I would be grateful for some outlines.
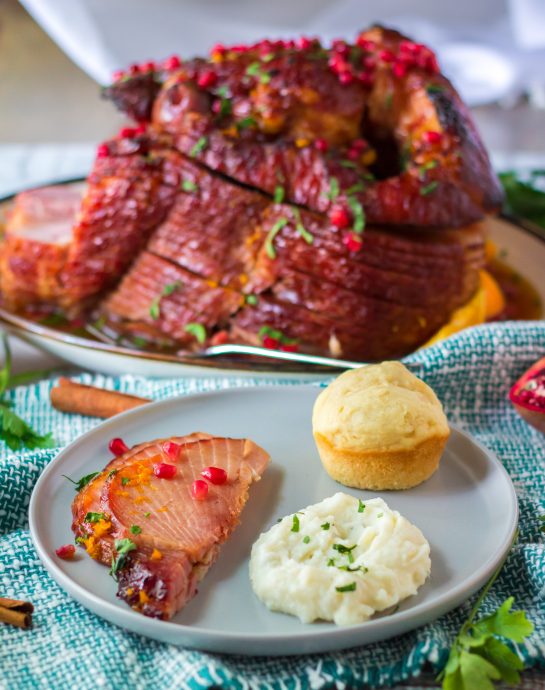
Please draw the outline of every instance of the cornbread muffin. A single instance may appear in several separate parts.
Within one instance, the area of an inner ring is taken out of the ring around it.
[[[411,373],[405,366],[398,362],[384,362],[344,372],[320,394],[315,403],[313,413],[313,433],[324,468],[333,479],[345,485],[362,489],[382,490],[411,488],[429,478],[437,468],[450,432],[440,401],[430,387]]]

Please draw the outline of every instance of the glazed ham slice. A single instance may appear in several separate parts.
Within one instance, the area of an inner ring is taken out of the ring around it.
[[[250,485],[260,479],[269,461],[269,454],[250,440],[213,437],[206,434],[197,433],[138,445],[113,461],[77,494],[72,506],[74,533],[92,557],[110,566],[118,584],[118,595],[133,608],[148,616],[168,620],[195,595],[197,586],[218,555],[221,544],[227,540],[239,521],[240,514],[247,500]],[[192,487],[196,480],[204,481],[201,472],[208,466],[224,470],[227,478],[221,485],[207,482],[208,492],[199,501],[193,496]],[[175,476],[156,477],[160,463],[175,467]]]

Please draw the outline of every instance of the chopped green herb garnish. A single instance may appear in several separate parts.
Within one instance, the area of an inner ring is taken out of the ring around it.
[[[312,244],[314,240],[314,236],[303,226],[300,210],[296,207],[292,207],[291,209],[296,221],[296,225],[295,227],[296,231],[304,240],[308,244]]]
[[[206,340],[207,334],[205,326],[199,323],[193,322],[195,323],[188,323],[184,328],[185,331],[189,333],[195,337],[199,344],[203,344]]]
[[[368,568],[364,566],[358,566],[353,568],[348,565],[344,565],[336,567],[340,570],[341,570],[349,572],[354,572],[361,571],[364,573],[368,572]]]
[[[393,93],[394,92],[390,91],[386,94],[384,101],[384,105],[387,110],[391,109],[393,101]]]
[[[117,469],[113,469],[108,473],[107,478],[111,478],[112,477],[116,474],[117,474],[118,470]]]
[[[147,518],[149,518],[151,516],[151,512],[147,511],[149,512],[144,513],[144,517]]]
[[[182,283],[180,281],[176,281],[173,283],[171,283],[164,286],[162,291],[161,296],[168,296],[174,293],[174,292],[182,287]]]
[[[186,192],[192,193],[198,191],[198,185],[192,181],[188,179],[184,179],[181,184],[181,188]]]
[[[350,554],[356,547],[356,545],[350,546],[352,547],[347,547],[341,544],[333,544],[332,548],[337,551],[341,554]]]
[[[276,221],[268,233],[265,242],[265,248],[267,256],[273,260],[276,256],[276,251],[274,245],[274,240],[276,236],[288,223],[288,218],[283,217]]]
[[[131,336],[131,341],[136,347],[140,349],[144,348],[148,345],[148,341],[146,339],[139,336]]]
[[[257,305],[258,301],[258,297],[254,294],[250,294],[245,296],[245,302],[250,305],[253,306]]]
[[[275,187],[274,196],[274,202],[279,204],[283,202],[285,196],[285,192],[284,187],[283,187],[279,185]]]
[[[419,167],[419,173],[422,177],[429,170],[433,169],[439,165],[438,161],[434,159],[432,159]]]
[[[377,514],[377,518],[379,518],[383,517],[384,513],[383,515],[383,512],[381,512]]]
[[[335,565],[335,559],[331,558],[329,558],[327,562],[327,566],[330,567],[334,567]]]
[[[345,189],[345,193],[348,197],[349,196],[362,191],[366,188],[364,184],[361,180],[360,182],[356,183],[350,187],[346,190]]]
[[[358,513],[363,513],[365,509],[365,504],[360,498],[358,501]]]
[[[94,472],[84,476],[80,480],[76,481],[72,480],[69,476],[63,475],[62,476],[69,480],[69,481],[75,485],[75,489],[78,493],[97,476],[101,473],[99,472]]]
[[[259,329],[258,335],[261,340],[264,336],[268,336],[278,341],[282,341],[284,336],[281,331],[272,328],[268,326],[264,326]]]
[[[506,200],[504,206],[504,210],[508,213],[529,219],[541,227],[545,228],[545,193],[543,186],[539,181],[540,179],[545,180],[545,170],[532,170],[530,174],[523,177],[514,172],[506,172],[499,175],[506,196]]]
[[[433,84],[429,84],[426,88],[426,92],[431,95],[432,94],[438,94],[443,92],[443,88],[439,85]]]
[[[121,477],[121,482],[122,486],[125,486],[131,481],[129,477],[123,477],[122,479]]]
[[[150,305],[149,310],[150,317],[154,320],[158,320],[160,316],[160,304],[161,296],[156,296],[153,300]]]
[[[208,138],[205,136],[201,136],[191,150],[189,154],[193,157],[196,156],[200,153],[207,147],[208,143]]]
[[[268,84],[270,82],[271,78],[271,74],[267,72],[263,72],[259,75],[259,79],[260,83],[264,84]]]
[[[294,515],[292,519],[292,524],[291,531],[294,532],[299,532],[300,527],[300,523],[299,519],[297,515]]]
[[[356,589],[356,582],[353,582],[349,584],[348,585],[336,587],[336,591],[341,593],[355,591]]]
[[[420,188],[420,195],[425,196],[431,193],[436,190],[439,185],[438,181],[435,180]]]
[[[261,70],[261,66],[259,61],[255,61],[248,66],[246,70],[246,74],[250,76],[257,76]]]
[[[326,531],[330,529],[330,523],[328,522],[326,522],[322,524],[321,527],[322,530]]]
[[[238,130],[243,130],[251,127],[255,127],[257,124],[257,122],[254,117],[248,116],[236,122],[236,126]]]
[[[263,62],[267,63],[271,61],[275,58],[275,54],[273,53],[269,53],[261,57],[262,62]]]
[[[230,99],[226,98],[221,98],[220,103],[218,115],[221,117],[223,117],[231,114],[232,110],[232,104]]]
[[[303,543],[308,544],[310,541],[310,535],[309,537],[308,535],[303,538]]]
[[[104,513],[98,512],[88,512],[85,516],[84,521],[92,523],[96,523],[102,520],[106,520],[106,516]]]
[[[347,159],[346,160],[342,160],[338,163],[344,168],[356,169],[358,166],[355,162]]]
[[[230,94],[229,89],[226,85],[222,85],[216,89],[216,95],[217,95],[223,98],[227,98]]]
[[[152,319],[157,320],[160,316],[160,303],[162,298],[172,295],[174,292],[182,287],[182,283],[179,281],[175,281],[174,283],[168,284],[164,286],[160,294],[156,297],[155,297],[150,306],[149,312]]]
[[[347,201],[352,211],[353,216],[354,220],[353,225],[353,232],[360,234],[364,231],[366,221],[365,214],[363,208],[361,204],[358,200],[353,197],[348,197]]]
[[[94,328],[98,330],[102,330],[106,324],[107,320],[107,319],[105,315],[101,315],[91,324]]]
[[[330,188],[327,196],[330,200],[334,201],[338,196],[340,192],[339,182],[336,177],[330,177]]]
[[[85,539],[89,537],[86,534],[86,537],[78,536],[76,536],[74,540],[76,544],[83,544],[85,543]]]
[[[51,313],[41,318],[38,322],[40,325],[51,326],[64,326],[68,325],[68,319],[63,315],[59,313]]]
[[[141,533],[142,532],[142,528],[140,526],[136,525],[132,525],[130,528],[130,532],[135,535],[137,535]]]
[[[136,544],[128,538],[119,540],[115,540],[114,544],[117,555],[112,557],[112,561],[110,573],[117,582],[117,573],[124,565],[127,558],[127,554],[131,551],[136,550]]]

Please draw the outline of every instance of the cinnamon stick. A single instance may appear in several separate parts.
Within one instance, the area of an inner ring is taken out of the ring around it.
[[[32,613],[34,609],[32,603],[24,601],[5,598],[0,598],[0,621],[24,629],[28,629],[32,623]]]
[[[65,377],[61,377],[57,386],[52,388],[50,396],[52,406],[61,411],[103,418],[107,418],[150,402],[149,399],[125,394],[96,387],[77,383]]]

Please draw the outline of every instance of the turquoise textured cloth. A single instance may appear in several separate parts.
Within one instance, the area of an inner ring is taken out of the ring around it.
[[[388,687],[418,673],[426,663],[438,670],[445,661],[451,641],[468,614],[471,602],[424,627],[385,642],[329,654],[283,658],[244,658],[186,650],[148,640],[106,623],[76,603],[53,582],[40,563],[32,545],[27,526],[27,508],[33,485],[46,464],[55,456],[57,450],[44,450],[14,454],[2,446],[0,458],[0,592],[5,596],[30,600],[35,604],[34,627],[28,632],[0,624],[0,686],[1,690],[127,688],[134,690],[213,687],[282,690],[293,688],[362,687]],[[515,596],[515,608],[523,608],[535,625],[535,633],[516,650],[528,666],[545,667],[545,535],[540,530],[539,516],[545,514],[545,438],[519,418],[507,401],[508,388],[528,366],[545,354],[545,324],[535,322],[477,327],[408,358],[422,363],[422,376],[435,390],[445,406],[448,417],[498,454],[514,482],[520,506],[520,537],[483,606],[483,613],[490,612],[509,595]],[[98,422],[91,419],[60,414],[51,409],[48,400],[52,380],[8,392],[17,412],[43,432],[51,430],[62,447]],[[80,380],[158,399],[200,391],[268,383],[264,380],[208,379],[148,380],[125,376],[116,379],[83,374]]]

